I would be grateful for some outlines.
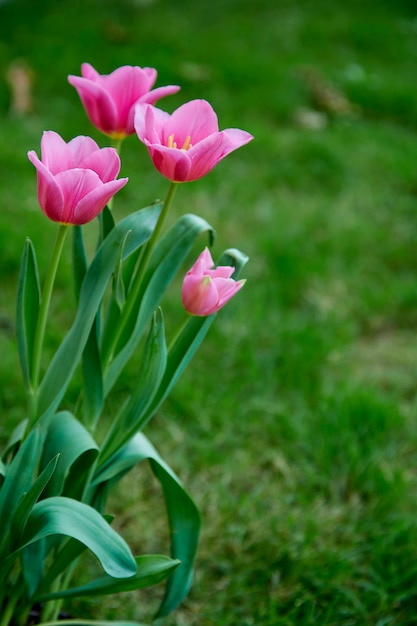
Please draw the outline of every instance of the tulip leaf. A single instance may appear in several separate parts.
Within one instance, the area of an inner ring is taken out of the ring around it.
[[[51,535],[64,535],[73,538],[82,543],[97,557],[106,573],[115,578],[125,578],[136,574],[136,563],[126,542],[111,527],[95,509],[86,504],[73,499],[61,496],[47,498],[36,503],[33,508],[28,519],[20,548],[13,556],[33,543]]]
[[[44,571],[46,552],[46,540],[44,539],[30,544],[22,551],[21,556],[23,576],[26,584],[28,597],[32,600],[44,576]]]
[[[22,257],[17,289],[16,328],[19,358],[25,384],[28,390],[31,382],[33,349],[40,304],[40,286],[35,251],[31,241],[26,239]]]
[[[82,227],[78,225],[75,225],[72,230],[73,237],[72,238],[72,263],[74,282],[74,287],[76,300],[78,303],[80,289],[87,270],[87,258],[84,244]]]
[[[159,308],[154,314],[150,331],[144,348],[144,352],[141,363],[139,377],[135,384],[135,391],[125,404],[112,424],[107,435],[99,456],[99,463],[108,458],[127,442],[136,432],[144,426],[143,417],[155,394],[159,387],[166,365],[166,346],[162,312]]]
[[[158,613],[158,617],[166,615],[175,609],[182,601],[188,593],[192,580],[194,562],[196,553],[200,528],[200,516],[196,506],[176,475],[162,459],[150,442],[142,433],[138,433],[106,463],[94,479],[94,483],[97,487],[102,483],[117,481],[137,463],[145,459],[149,460],[154,474],[162,486],[165,500],[170,527],[171,547],[171,557],[182,562],[169,578],[167,582],[164,598]]]
[[[17,543],[23,531],[31,510],[43,492],[52,475],[55,470],[58,460],[58,453],[47,465],[27,491],[23,493],[12,517],[11,524],[11,544],[13,545]]]
[[[56,469],[44,492],[46,497],[63,495],[76,498],[82,496],[86,477],[98,454],[98,446],[84,426],[68,411],[62,411],[52,416],[48,421],[42,457],[42,467],[46,466],[52,458],[59,454],[59,458]]]
[[[84,416],[83,420],[90,430],[94,431],[97,422],[102,410],[104,401],[103,380],[98,334],[99,320],[99,314],[97,314],[92,327],[86,344],[82,356],[83,390],[83,412]]]
[[[115,223],[113,215],[111,211],[107,205],[106,205],[99,215],[98,218],[100,229],[99,245],[103,242],[113,229],[115,227]]]
[[[12,454],[13,451],[20,443],[24,436],[27,428],[28,420],[24,419],[14,428],[10,436],[2,456],[3,459],[6,459],[9,454]]]
[[[186,214],[180,218],[158,243],[150,260],[149,266],[144,278],[141,289],[138,295],[136,306],[132,310],[132,314],[126,325],[125,332],[123,336],[126,342],[123,347],[112,361],[107,371],[104,375],[104,383],[105,395],[107,395],[125,365],[131,356],[151,318],[153,312],[158,306],[163,295],[191,249],[197,237],[204,232],[208,232],[211,240],[214,236],[214,230],[207,222],[198,216],[191,214]]]
[[[3,524],[1,541],[3,548],[6,538],[6,534],[9,528],[19,502],[23,495],[29,491],[34,479],[34,472],[39,462],[42,447],[43,437],[39,428],[36,427],[22,444],[16,455],[8,467],[5,479],[0,491],[0,518]]]
[[[120,252],[118,257],[117,262],[113,276],[113,296],[120,310],[122,310],[125,302],[125,291],[123,275],[123,250],[127,239],[131,231],[127,231],[123,240],[120,247]]]
[[[161,206],[157,205],[152,205],[125,218],[111,231],[97,251],[87,271],[81,287],[78,310],[73,324],[51,361],[40,386],[39,397],[39,415],[48,415],[56,409],[64,394],[73,373],[79,362],[95,318],[116,265],[121,245],[127,231],[131,229],[131,234],[128,238],[124,250],[124,257],[130,255],[145,242],[149,239],[155,225]]]
[[[180,562],[161,555],[147,555],[143,556],[135,557],[137,568],[136,574],[128,578],[120,579],[116,579],[105,575],[95,579],[84,585],[77,587],[67,589],[63,589],[46,595],[41,595],[35,599],[39,601],[47,601],[52,599],[80,597],[105,595],[126,592],[149,587],[158,584],[169,576],[180,563]]]

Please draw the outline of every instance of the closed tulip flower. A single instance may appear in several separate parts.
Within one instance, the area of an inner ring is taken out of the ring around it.
[[[82,76],[69,75],[68,79],[69,83],[76,88],[90,121],[102,132],[114,139],[121,139],[134,133],[134,108],[137,103],[148,103],[153,105],[156,101],[163,97],[177,92],[180,88],[173,85],[152,89],[157,77],[157,71],[153,68],[133,66],[124,66],[119,68],[107,75],[100,75],[89,63],[83,63],[81,67]]]
[[[127,178],[116,179],[120,170],[120,160],[115,148],[100,148],[92,138],[80,135],[67,143],[54,131],[45,131],[41,141],[41,161],[33,150],[28,152],[28,157],[37,170],[39,204],[47,217],[57,223],[79,225],[92,221],[102,210],[115,193],[127,183]]]
[[[215,313],[225,305],[243,286],[246,281],[242,280],[236,281],[231,278],[235,268],[228,266],[219,266],[215,268],[211,255],[207,247],[204,249],[193,266],[186,274],[183,281],[182,290],[182,300],[185,310],[192,315],[199,316],[208,316]]]
[[[233,128],[219,131],[217,116],[210,104],[204,100],[194,100],[186,103],[174,111],[171,115],[155,107],[142,105],[137,105],[135,116],[135,129],[139,138],[146,146],[157,170],[172,182],[188,182],[201,178],[213,169],[217,163],[230,153],[253,139],[252,135],[245,131]]]

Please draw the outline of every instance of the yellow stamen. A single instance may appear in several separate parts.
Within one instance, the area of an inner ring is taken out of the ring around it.
[[[174,141],[174,133],[172,133],[168,138],[167,147],[176,149],[178,147],[176,141]],[[192,148],[191,140],[191,136],[189,135],[188,135],[185,140],[183,145],[181,149],[186,151],[187,150],[191,148]]]
[[[168,143],[167,147],[172,148],[177,148],[177,144],[174,140],[174,133],[168,137]]]
[[[189,150],[187,149],[192,148],[191,140],[191,136],[189,135],[188,135],[183,145],[182,150]]]

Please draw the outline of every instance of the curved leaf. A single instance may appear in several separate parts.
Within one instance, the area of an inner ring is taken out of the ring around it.
[[[28,519],[22,541],[22,545],[17,552],[29,545],[51,535],[64,535],[75,539],[85,545],[97,557],[106,573],[115,578],[125,578],[136,574],[136,563],[126,542],[111,527],[95,509],[79,501],[64,497],[50,497],[35,504]]]
[[[117,480],[137,463],[145,459],[149,459],[153,473],[161,484],[164,495],[170,527],[171,547],[171,558],[180,560],[181,564],[173,573],[167,582],[164,598],[157,616],[160,617],[168,614],[178,606],[188,593],[192,580],[194,563],[197,547],[200,528],[200,516],[196,506],[176,475],[162,459],[149,441],[142,433],[138,433],[113,457],[103,467],[94,480],[94,484],[98,486],[104,482]]]
[[[109,576],[105,576],[95,579],[84,585],[59,591],[35,598],[40,601],[45,601],[53,599],[105,595],[125,592],[149,587],[157,584],[167,578],[180,563],[180,562],[161,555],[146,555],[137,557],[135,559],[137,567],[137,571],[135,575],[125,579],[115,579]]]
[[[84,489],[85,477],[98,454],[98,446],[83,425],[68,411],[62,411],[52,416],[48,422],[42,456],[42,466],[47,465],[52,457],[59,455],[58,463],[55,471],[45,490],[45,497],[64,495],[72,497],[81,497]]]

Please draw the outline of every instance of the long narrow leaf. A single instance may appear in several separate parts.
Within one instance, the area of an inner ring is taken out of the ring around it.
[[[112,594],[126,592],[153,586],[166,579],[181,562],[159,555],[146,555],[135,558],[137,567],[137,571],[135,575],[125,579],[115,579],[109,576],[103,576],[93,580],[82,586],[71,588],[40,596],[36,598],[39,601],[47,601],[52,599],[95,596]]]
[[[136,383],[134,392],[117,417],[112,423],[100,453],[99,459],[101,463],[112,455],[130,439],[144,424],[143,417],[155,394],[158,389],[166,367],[166,347],[162,310],[157,310],[154,315],[152,325],[145,345],[143,357],[141,363],[139,377]]]
[[[31,241],[27,239],[24,246],[18,283],[17,296],[16,325],[18,349],[21,367],[25,384],[28,389],[30,385],[34,340],[40,304],[40,286],[35,251]]]
[[[46,372],[40,387],[39,400],[39,415],[49,414],[55,410],[61,400],[73,373],[79,362],[96,315],[117,262],[121,244],[127,231],[131,229],[131,234],[128,238],[124,250],[124,257],[128,256],[149,239],[155,225],[160,209],[160,205],[154,205],[129,216],[120,222],[110,233],[99,248],[86,273],[81,289],[77,314],[72,326],[53,358]]]
[[[11,463],[7,469],[6,476],[0,492],[0,518],[2,521],[2,528],[1,541],[4,542],[7,536],[7,532],[14,514],[22,497],[31,488],[34,478],[34,472],[39,463],[43,439],[43,436],[39,428],[35,428],[30,434],[24,442]]]
[[[176,475],[162,459],[150,442],[142,433],[138,433],[105,465],[95,479],[95,485],[99,486],[101,482],[113,481],[117,480],[137,463],[145,459],[149,459],[152,470],[162,487],[164,495],[170,527],[171,547],[171,558],[180,560],[181,564],[173,573],[167,581],[164,598],[158,613],[158,617],[166,615],[172,611],[180,604],[187,594],[191,584],[200,528],[200,516],[196,506]]]
[[[192,214],[188,214],[181,217],[173,227],[169,230],[156,247],[150,261],[149,269],[145,275],[141,292],[139,293],[137,305],[127,326],[126,332],[127,340],[125,344],[111,363],[109,368],[105,375],[104,382],[105,396],[109,392],[120,373],[131,356],[150,321],[152,314],[159,304],[164,293],[175,276],[199,235],[205,232],[209,233],[210,241],[214,236],[214,230],[207,222],[198,216]]]

